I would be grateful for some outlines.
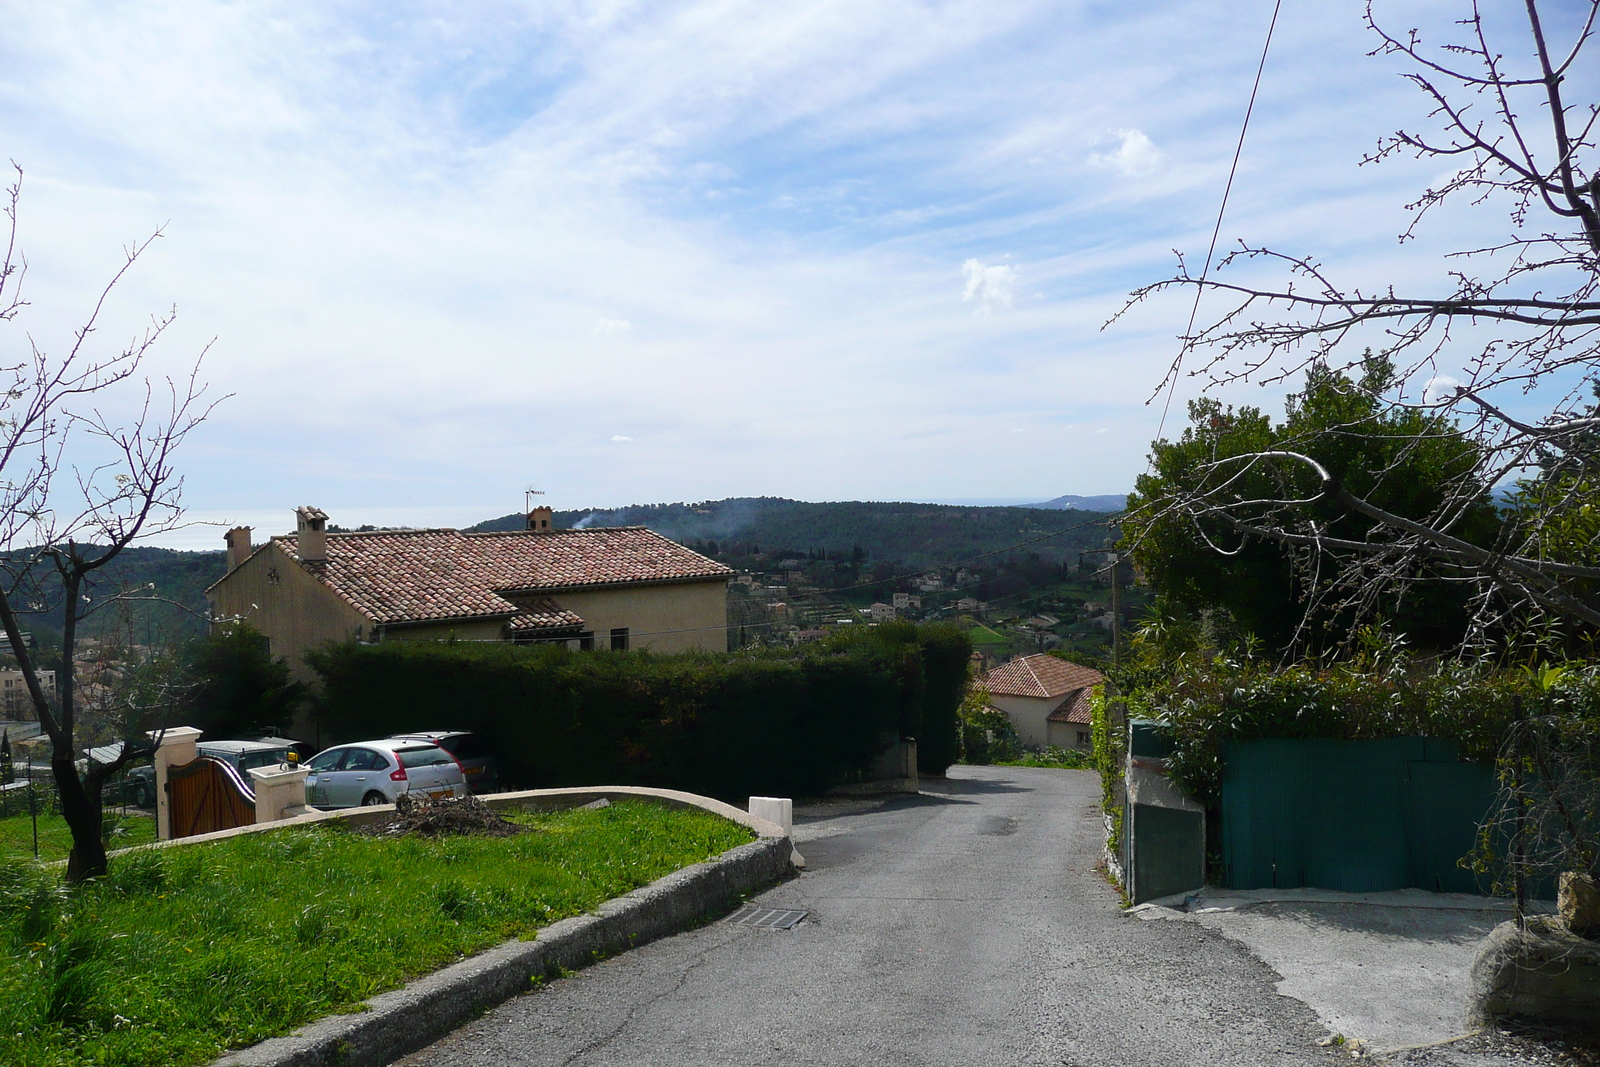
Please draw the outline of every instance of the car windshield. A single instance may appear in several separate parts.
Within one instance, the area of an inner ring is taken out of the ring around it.
[[[452,757],[440,747],[432,745],[421,745],[396,749],[395,754],[405,768],[414,768],[453,763]]]

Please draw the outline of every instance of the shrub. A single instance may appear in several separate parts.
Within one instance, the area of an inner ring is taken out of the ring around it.
[[[483,735],[494,749],[506,784],[521,787],[609,784],[636,784],[680,788],[715,796],[738,797],[769,792],[799,796],[818,794],[874,760],[888,736],[916,736],[926,722],[937,732],[956,713],[946,676],[951,658],[968,654],[940,631],[903,624],[863,629],[803,651],[761,651],[731,654],[580,653],[558,646],[416,642],[329,645],[306,656],[323,679],[322,694],[314,712],[326,744],[420,729],[468,729]]]
[[[1463,759],[1489,763],[1495,759],[1513,723],[1539,705],[1551,714],[1589,718],[1600,715],[1600,676],[1593,670],[1567,672],[1564,682],[1550,693],[1541,693],[1528,671],[1494,670],[1459,661],[1427,666],[1403,659],[1377,669],[1359,664],[1325,668],[1301,665],[1275,670],[1259,663],[1218,658],[1210,662],[1186,665],[1162,680],[1149,682],[1134,695],[1139,715],[1155,718],[1170,726],[1174,748],[1168,762],[1172,774],[1185,791],[1209,806],[1219,803],[1225,745],[1260,738],[1321,738],[1358,740],[1420,735],[1456,743]]]

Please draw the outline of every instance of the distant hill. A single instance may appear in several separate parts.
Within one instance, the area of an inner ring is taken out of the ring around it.
[[[153,547],[130,547],[94,576],[88,594],[96,600],[124,591],[160,600],[142,600],[107,607],[91,614],[80,626],[85,636],[100,636],[113,631],[130,632],[136,644],[159,644],[204,633],[207,625],[203,617],[208,605],[203,590],[225,574],[225,553],[221,551],[179,551]],[[59,605],[60,588],[47,566],[40,567],[43,589],[53,609],[43,612],[19,612],[24,626],[36,632],[42,640],[57,640],[62,626]]]
[[[858,545],[870,560],[898,560],[913,568],[947,564],[1035,540],[1017,551],[1053,561],[1076,560],[1080,550],[1103,546],[1115,533],[1102,515],[1091,510],[1068,510],[1063,507],[989,507],[880,502],[805,502],[773,497],[762,497],[554,512],[556,527],[645,525],[681,543],[715,542],[724,556],[736,545],[740,556],[757,549],[767,556],[803,556],[818,549],[831,555],[850,554]],[[472,532],[522,529],[525,516],[512,514],[471,526]]]
[[[1067,495],[1061,496],[1048,501],[1027,505],[1032,508],[1074,510],[1096,512],[1116,512],[1124,510],[1127,505],[1127,494],[1114,495],[1085,496]]]

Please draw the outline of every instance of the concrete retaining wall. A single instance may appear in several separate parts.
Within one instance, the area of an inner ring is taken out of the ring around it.
[[[529,989],[532,979],[549,977],[692,926],[750,892],[778,880],[791,870],[792,845],[783,828],[719,801],[675,790],[615,786],[537,790],[489,795],[481,798],[498,810],[546,810],[567,808],[603,799],[638,799],[709,811],[751,828],[759,839],[666,876],[649,885],[602,904],[595,913],[563,920],[540,930],[535,941],[510,941],[369,1000],[364,1011],[323,1018],[277,1038],[222,1056],[211,1067],[378,1067],[423,1047],[491,1007]],[[335,812],[313,812],[297,818],[138,847],[143,849],[173,847],[338,818],[361,824],[393,811],[388,805]]]
[[[218,1059],[212,1067],[378,1067],[429,1044],[485,1010],[529,989],[531,979],[556,976],[564,969],[576,969],[609,955],[678,931],[712,913],[741,894],[775,881],[789,869],[790,844],[784,838],[764,838],[673,874],[602,905],[596,914],[566,919],[540,931],[535,942],[511,941],[371,1000],[366,1012],[324,1018],[282,1038],[269,1040]]]

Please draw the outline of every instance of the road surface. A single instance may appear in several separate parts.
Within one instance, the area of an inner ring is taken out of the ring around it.
[[[511,1001],[402,1062],[407,1067],[496,1067],[500,1065],[652,1065],[656,1067],[748,1067],[752,1065],[1080,1065],[1084,1067],[1331,1064],[1337,1056],[1314,1045],[1326,1032],[1306,1006],[1273,991],[1277,975],[1237,945],[1201,925],[1142,921],[1122,914],[1116,893],[1095,869],[1099,847],[1098,779],[1090,772],[957,766],[947,782],[925,782],[923,795],[888,801],[837,801],[797,812],[796,840],[809,865],[805,873],[760,895],[760,904],[809,911],[810,918],[788,932],[714,923],[619,955]]]

